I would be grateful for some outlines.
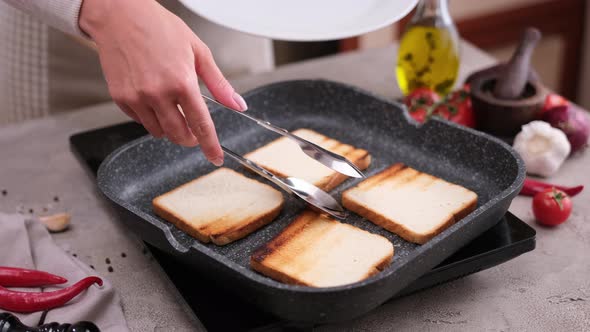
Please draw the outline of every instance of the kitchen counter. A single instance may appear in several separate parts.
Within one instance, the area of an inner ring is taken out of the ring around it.
[[[6,190],[6,195],[0,195],[0,211],[32,214],[68,211],[73,215],[71,230],[54,236],[58,244],[88,264],[93,265],[97,272],[110,280],[121,296],[124,311],[131,331],[187,331],[204,330],[156,262],[143,252],[142,244],[122,226],[96,189],[95,184],[69,150],[68,138],[71,134],[127,120],[114,104],[106,103],[74,112],[0,128],[0,190]],[[568,222],[554,229],[538,226],[533,220],[530,198],[517,197],[509,210],[537,229],[537,249],[509,262],[464,278],[387,303],[362,318],[339,325],[320,326],[317,331],[378,331],[427,330],[456,331],[581,331],[590,329],[590,175],[590,151],[569,159],[552,181],[566,185],[584,184],[588,189],[574,199],[573,213]],[[396,85],[394,73],[395,47],[329,57],[283,67],[273,72],[233,80],[233,84],[241,92],[270,82],[302,78],[323,78],[352,84],[387,98],[394,98],[401,95]],[[463,45],[462,78],[470,71],[492,64],[495,60],[467,44]],[[114,272],[107,272],[110,265]]]

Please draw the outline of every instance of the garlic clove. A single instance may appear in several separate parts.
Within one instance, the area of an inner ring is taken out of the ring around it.
[[[70,223],[71,219],[71,215],[68,213],[59,213],[54,215],[39,217],[39,221],[44,224],[47,229],[51,232],[55,233],[56,232],[61,232],[65,231],[68,227]]]

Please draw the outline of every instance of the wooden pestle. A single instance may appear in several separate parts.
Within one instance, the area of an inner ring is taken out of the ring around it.
[[[539,30],[535,28],[527,28],[524,33],[520,43],[508,63],[504,66],[497,79],[493,93],[496,98],[501,99],[517,99],[521,96],[526,86],[528,80],[530,69],[530,61],[533,50],[537,43],[541,39],[541,34]]]

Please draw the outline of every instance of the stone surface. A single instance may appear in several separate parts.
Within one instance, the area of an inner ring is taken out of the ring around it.
[[[120,294],[131,331],[198,331],[203,329],[154,260],[143,254],[141,243],[123,228],[99,195],[92,180],[69,151],[67,138],[74,133],[123,121],[124,117],[113,104],[102,104],[73,113],[0,128],[0,190],[6,190],[6,195],[0,194],[0,210],[4,212],[42,213],[66,211],[72,213],[72,228],[67,232],[55,235],[55,239],[63,248],[94,267],[100,275],[109,278]],[[584,184],[588,189],[574,199],[574,211],[569,221],[556,229],[545,228],[535,224],[530,208],[531,198],[518,197],[509,209],[537,230],[537,249],[504,264],[468,277],[385,304],[369,314],[352,322],[319,327],[317,331],[387,331],[420,330],[465,331],[481,330],[494,331],[587,331],[590,324],[590,182],[590,151],[570,159],[551,180],[565,185]],[[326,58],[284,67],[273,72],[241,79],[234,82],[237,89],[244,91],[270,82],[300,78],[323,78],[352,84],[387,98],[399,97],[394,74],[395,48],[386,48]],[[493,59],[464,43],[462,75],[493,63]]]

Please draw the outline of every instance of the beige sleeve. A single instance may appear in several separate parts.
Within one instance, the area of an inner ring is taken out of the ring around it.
[[[85,33],[80,29],[78,24],[79,14],[83,0],[3,0],[7,3],[38,19],[44,23],[63,32],[74,35],[83,37],[87,37]]]

